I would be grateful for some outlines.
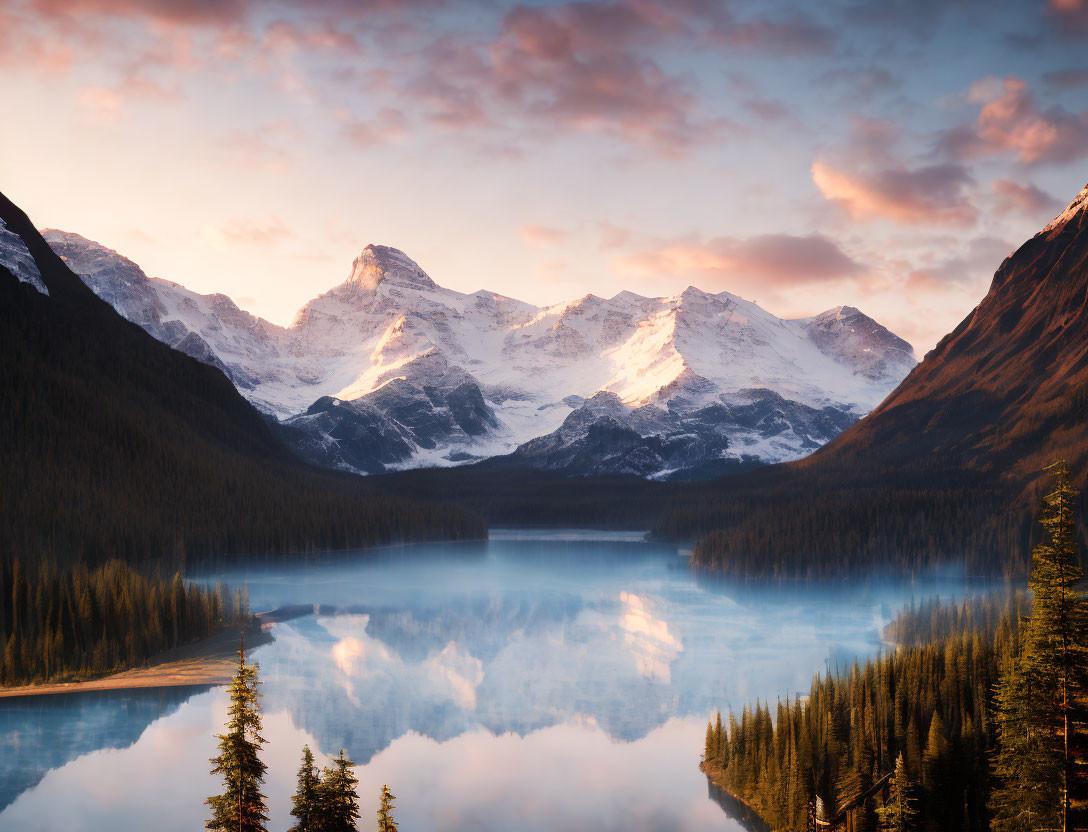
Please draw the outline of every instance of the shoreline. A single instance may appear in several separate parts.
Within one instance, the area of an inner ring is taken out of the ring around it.
[[[244,628],[229,627],[196,642],[166,651],[148,660],[147,664],[88,680],[65,682],[53,682],[0,688],[0,699],[90,691],[119,690],[166,687],[221,685],[229,683],[237,666],[237,653],[240,633],[245,632],[247,650],[270,643],[274,640],[271,630],[277,621],[274,615],[258,614],[254,623]]]

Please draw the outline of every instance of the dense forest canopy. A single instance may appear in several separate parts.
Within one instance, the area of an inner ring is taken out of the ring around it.
[[[129,667],[156,654],[192,642],[228,625],[249,625],[250,617],[247,598],[240,589],[233,593],[226,587],[204,588],[185,583],[180,576],[148,578],[124,562],[114,561],[94,567],[15,560],[10,563],[0,562],[0,686],[73,679],[83,679]]]

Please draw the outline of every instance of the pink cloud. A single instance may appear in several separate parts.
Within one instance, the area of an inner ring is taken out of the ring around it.
[[[887,219],[904,225],[945,224],[969,226],[977,220],[977,211],[967,198],[965,191],[972,179],[964,167],[952,164],[936,165],[911,170],[904,168],[884,168],[870,174],[860,175],[846,173],[821,162],[815,162],[812,167],[813,180],[825,198],[841,206],[850,217],[857,220]]]
[[[990,183],[993,197],[994,209],[1000,215],[1015,213],[1025,214],[1030,216],[1046,213],[1056,213],[1063,207],[1061,202],[1055,197],[1031,184],[1021,184],[1007,180],[1001,179]]]
[[[1059,23],[1061,34],[1068,35],[1072,34],[1083,35],[1088,32],[1088,0],[1048,0],[1048,12]]]
[[[121,120],[123,113],[123,98],[117,91],[103,86],[89,86],[82,90],[79,97],[79,102],[82,107],[93,115],[97,120],[105,122],[115,122]]]
[[[1014,250],[1015,246],[997,238],[985,236],[971,239],[963,252],[949,256],[929,254],[923,258],[923,263],[907,273],[906,290],[928,292],[952,288],[982,288],[1007,256]]]
[[[661,46],[681,32],[697,38],[719,19],[716,4],[666,3],[659,0],[625,0],[621,2],[582,2],[545,6],[514,6],[506,12],[493,38],[444,35],[418,53],[422,63],[405,88],[433,124],[460,130],[509,125],[532,129],[536,134],[569,131],[603,134],[677,155],[720,134],[726,122],[701,110],[689,79],[666,70],[650,56],[651,47]]]
[[[234,218],[221,225],[205,224],[201,229],[201,236],[206,243],[214,248],[222,249],[230,245],[257,245],[264,246],[273,245],[294,236],[294,232],[278,217],[271,216],[263,220],[256,220],[248,218]]]
[[[341,122],[340,132],[351,144],[360,149],[366,149],[387,144],[406,136],[408,125],[408,120],[401,111],[390,107],[382,107],[365,119],[359,118],[350,113],[340,112],[334,114]]]
[[[564,242],[567,238],[568,234],[567,230],[533,224],[524,224],[519,230],[520,235],[527,244],[536,247],[550,247]]]
[[[1024,80],[1009,76],[1002,81],[987,78],[973,84],[967,100],[982,104],[976,123],[953,128],[939,138],[938,148],[954,158],[962,159],[1004,153],[1012,154],[1023,164],[1071,162],[1088,154],[1088,143],[1084,139],[1088,126],[1088,111],[1073,113],[1061,107],[1041,109]]]
[[[189,24],[219,23],[239,19],[252,4],[252,0],[35,0],[34,7],[42,14],[52,16],[67,16],[77,14],[96,14],[114,17],[145,17]]]
[[[298,145],[303,143],[306,137],[305,132],[293,121],[283,120],[262,125],[258,130],[253,131],[231,130],[217,145],[229,153],[232,163],[241,165],[249,169],[264,172],[285,173],[293,167],[294,163],[292,156],[282,146],[287,145]]]
[[[607,221],[603,221],[598,224],[598,241],[599,247],[603,250],[614,250],[622,247],[627,244],[631,236],[631,232],[627,229],[615,225]]]
[[[1043,75],[1043,81],[1052,88],[1063,90],[1073,89],[1081,87],[1088,87],[1088,68],[1051,71]]]
[[[780,289],[822,283],[857,277],[866,271],[865,267],[846,254],[834,241],[820,234],[801,236],[785,234],[766,234],[743,239],[720,237],[703,242],[692,239],[665,241],[653,248],[619,257],[614,263],[621,273],[648,277],[667,276],[711,280],[716,287],[742,286],[753,290]]]

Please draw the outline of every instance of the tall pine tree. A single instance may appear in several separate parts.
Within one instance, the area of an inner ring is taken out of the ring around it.
[[[297,790],[292,799],[293,805],[291,813],[297,820],[296,824],[288,832],[320,832],[320,809],[319,805],[320,785],[319,773],[315,766],[313,754],[307,744],[303,750],[301,763],[297,778]]]
[[[393,817],[392,811],[394,807],[395,796],[391,793],[387,785],[383,785],[380,797],[380,804],[378,812],[378,822],[377,826],[378,832],[397,832],[397,825]]]
[[[206,824],[206,828],[215,832],[265,832],[265,823],[268,819],[267,808],[261,789],[266,769],[258,754],[265,741],[261,734],[259,666],[245,664],[245,648],[243,635],[238,668],[229,688],[231,704],[228,710],[227,732],[218,735],[220,754],[211,760],[213,764],[212,773],[221,775],[225,783],[225,793],[207,798],[206,803],[212,808],[213,816]]]
[[[355,763],[347,757],[343,748],[337,757],[333,759],[333,765],[325,769],[321,782],[319,803],[321,820],[318,828],[323,832],[356,832],[356,822],[360,815],[357,790],[358,782],[353,770]]]
[[[1053,489],[1043,498],[1040,522],[1043,527],[1043,541],[1033,550],[1031,579],[1032,609],[1020,660],[1004,669],[998,688],[998,748],[993,770],[1000,784],[991,797],[996,830],[1069,829],[1070,789],[1073,779],[1072,735],[1081,729],[1074,705],[1088,694],[1088,612],[1080,585],[1084,578],[1077,553],[1075,500],[1078,493],[1072,489],[1064,460],[1053,465]]]
[[[883,807],[877,810],[880,821],[879,828],[882,832],[919,832],[920,828],[917,800],[917,787],[911,778],[902,753],[897,757],[890,799]]]

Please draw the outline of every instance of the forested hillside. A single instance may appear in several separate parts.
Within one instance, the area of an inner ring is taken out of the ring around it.
[[[1066,467],[1054,465],[1053,485],[1043,499],[1040,520],[1042,539],[1031,553],[1030,600],[1022,593],[945,605],[929,602],[900,614],[884,634],[893,641],[893,652],[846,671],[815,678],[805,701],[779,702],[773,721],[770,707],[757,702],[723,724],[720,714],[707,727],[703,767],[709,776],[776,830],[809,830],[816,818],[827,828],[889,832],[1084,829],[1088,798],[1088,606],[1075,536],[1074,493]]]
[[[989,758],[997,735],[988,713],[992,709],[991,690],[998,680],[998,668],[1018,651],[1020,617],[1025,611],[1025,600],[1019,595],[996,609],[1003,610],[998,628],[972,627],[967,619],[986,616],[991,603],[969,605],[954,627],[928,644],[908,647],[833,676],[814,679],[807,700],[760,704],[708,726],[704,768],[709,775],[746,802],[774,829],[807,831],[810,806],[818,798],[828,821],[901,765],[915,819],[924,819],[926,829],[987,830],[990,792]],[[876,829],[878,810],[891,803],[876,795],[854,812],[855,829]],[[921,828],[920,822],[903,829]]]
[[[125,320],[74,276],[15,205],[0,195],[0,219],[27,244],[48,294],[0,267],[0,433],[4,438],[0,468],[0,558],[95,563],[117,558],[131,561],[238,553],[287,552],[366,545],[385,541],[477,537],[486,532],[482,519],[459,508],[384,497],[360,478],[317,470],[292,457],[268,425],[220,372],[165,346]]]

